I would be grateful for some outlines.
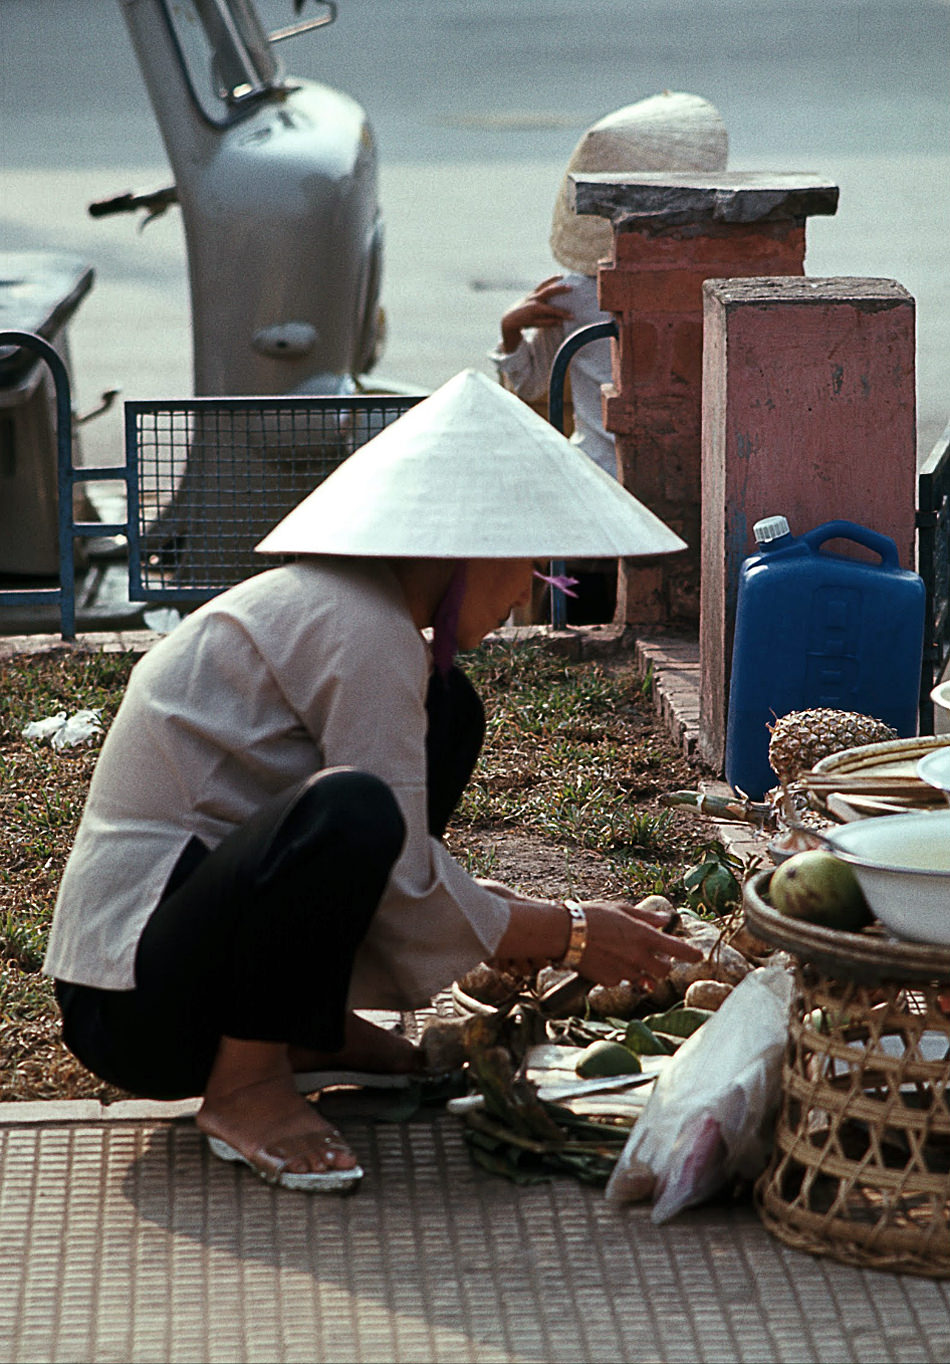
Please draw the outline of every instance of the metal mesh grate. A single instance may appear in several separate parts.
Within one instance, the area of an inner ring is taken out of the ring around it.
[[[253,546],[294,506],[358,448],[420,400],[420,396],[362,395],[353,397],[216,399],[126,403],[126,452],[129,469],[130,596],[135,600],[206,598],[266,567]]]

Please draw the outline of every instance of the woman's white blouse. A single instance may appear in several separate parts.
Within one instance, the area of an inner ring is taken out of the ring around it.
[[[355,965],[349,1005],[364,1008],[416,1008],[493,951],[508,925],[505,899],[479,886],[427,831],[425,700],[431,663],[429,649],[409,615],[399,583],[382,560],[311,559],[270,570],[224,593],[188,617],[138,662],[100,755],[75,843],[62,880],[44,970],[57,978],[115,990],[133,989],[136,944],[181,852],[194,834],[212,849],[270,798],[322,768],[349,765],[378,776],[390,786],[406,820],[407,840]]]

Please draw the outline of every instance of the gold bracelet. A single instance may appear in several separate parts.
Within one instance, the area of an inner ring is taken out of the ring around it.
[[[570,917],[570,934],[567,949],[560,962],[563,967],[576,970],[579,966],[582,957],[586,948],[588,939],[588,927],[586,914],[581,904],[571,899],[563,901]]]

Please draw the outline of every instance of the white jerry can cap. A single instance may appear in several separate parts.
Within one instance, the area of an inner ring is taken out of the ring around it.
[[[757,544],[766,544],[790,534],[790,527],[787,519],[780,515],[762,519],[754,524],[753,529],[754,538]]]

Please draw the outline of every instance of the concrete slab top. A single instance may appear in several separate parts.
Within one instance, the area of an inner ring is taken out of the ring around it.
[[[862,308],[873,307],[889,308],[901,304],[914,304],[913,295],[896,280],[884,278],[848,277],[819,278],[802,276],[749,276],[751,277],[706,280],[703,285],[703,293],[723,305],[785,302],[826,305],[830,302],[853,302]]]
[[[710,222],[745,224],[781,220],[800,220],[813,215],[833,215],[837,209],[839,189],[832,181],[813,173],[740,171],[700,173],[683,172],[593,173],[574,173],[569,176],[569,200],[577,213],[608,217],[618,228],[650,223],[675,224]]]

